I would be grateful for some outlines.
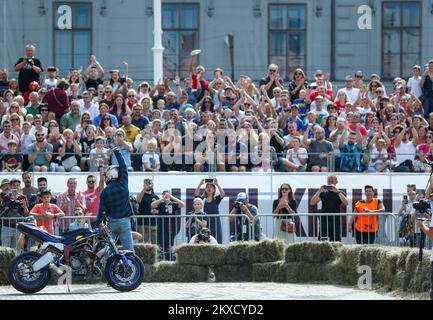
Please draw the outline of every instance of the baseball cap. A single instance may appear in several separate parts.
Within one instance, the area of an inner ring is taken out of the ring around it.
[[[21,183],[21,181],[17,178],[12,178],[9,183],[12,183],[17,182]]]
[[[238,193],[236,200],[237,201],[243,201],[248,198],[247,194],[244,192],[240,192],[242,193]]]
[[[293,104],[291,107],[291,108],[295,108],[299,110],[299,106],[297,104]]]
[[[162,194],[166,193],[170,193],[170,190],[166,189],[164,190],[163,190]]]
[[[0,186],[2,186],[6,184],[10,184],[10,180],[6,178],[2,180]]]

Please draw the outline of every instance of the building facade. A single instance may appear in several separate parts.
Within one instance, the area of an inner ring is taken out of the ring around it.
[[[264,76],[269,62],[280,65],[280,75],[291,79],[293,70],[298,67],[304,68],[310,79],[317,68],[329,71],[331,79],[339,81],[359,68],[366,74],[379,73],[385,79],[391,79],[396,76],[409,76],[413,64],[424,65],[433,55],[433,0],[262,0],[189,0],[162,1],[164,61],[164,74],[170,77],[187,75],[190,50],[200,48],[199,63],[207,67],[207,77],[211,79],[213,69],[221,66],[228,75],[234,75],[235,79],[244,74],[256,80]],[[18,58],[24,56],[26,43],[33,43],[37,49],[36,56],[42,61],[43,66],[54,65],[61,69],[63,77],[71,68],[88,67],[90,54],[95,54],[105,70],[122,69],[122,61],[128,61],[130,77],[139,80],[151,80],[153,76],[153,0],[98,0],[92,1],[2,0],[0,11],[2,15],[0,38],[0,66],[9,70],[10,76],[14,76],[13,67]]]

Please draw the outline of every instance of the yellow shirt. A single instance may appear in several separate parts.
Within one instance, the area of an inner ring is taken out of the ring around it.
[[[124,126],[121,127],[125,133],[125,140],[131,143],[134,143],[136,136],[140,133],[140,129],[132,124],[127,128]]]

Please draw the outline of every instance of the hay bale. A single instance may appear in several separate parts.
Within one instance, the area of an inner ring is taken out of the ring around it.
[[[257,243],[249,248],[250,252],[250,258],[252,264],[257,263],[261,263],[274,262],[279,261],[284,259],[284,243],[278,239],[273,240],[267,240],[261,241]]]
[[[6,268],[1,267],[0,270],[0,286],[6,286],[10,285],[7,275],[8,269]]]
[[[284,244],[281,240],[277,239],[271,240],[266,240],[258,242],[254,241],[244,242],[235,242],[231,243],[227,246],[227,250],[225,256],[225,264],[232,265],[251,265],[255,263],[260,263],[273,262],[278,261],[283,259],[284,255]]]
[[[411,275],[411,278],[408,284],[407,290],[410,292],[428,292],[431,286],[430,269],[430,259],[429,261],[430,254],[424,252],[423,261],[421,262],[417,261],[416,267],[410,271],[410,269],[407,270],[406,273]],[[411,260],[407,265],[412,264]]]
[[[402,250],[400,254],[399,258],[397,262],[397,270],[401,271],[405,271],[406,269],[406,261],[407,257],[412,250],[407,248],[403,250]]]
[[[256,244],[252,242],[233,242],[228,245],[225,257],[225,264],[232,265],[244,265],[251,264],[250,261],[249,252],[248,248]]]
[[[249,282],[253,281],[252,271],[254,267],[251,265],[217,265],[213,270],[216,278],[216,282]]]
[[[14,249],[4,247],[0,247],[0,268],[8,267],[13,258],[15,257],[16,253]]]
[[[285,274],[282,274],[281,269],[285,261],[276,261],[278,262],[260,263],[253,264],[252,277],[254,282],[285,282]]]
[[[179,264],[196,265],[206,266],[215,265],[220,265],[225,263],[225,256],[227,251],[227,247],[223,245],[196,244],[195,245],[186,244],[173,248],[173,252],[176,254],[176,260]]]
[[[180,264],[176,262],[161,262],[156,264],[152,267],[148,267],[145,273],[145,278],[147,282],[204,282],[209,280],[209,268],[204,266],[190,265]]]
[[[359,263],[359,254],[362,249],[362,246],[358,245],[347,245],[340,248],[339,253],[339,263],[344,267],[348,269],[351,269],[356,271],[356,269]]]
[[[304,242],[302,243],[290,245],[286,248],[285,259],[286,263],[295,262],[322,263],[330,262],[334,260],[338,257],[338,250],[340,246],[333,244],[329,242]]]
[[[135,254],[142,260],[145,265],[152,265],[156,263],[158,254],[158,246],[153,244],[138,244],[134,245]]]

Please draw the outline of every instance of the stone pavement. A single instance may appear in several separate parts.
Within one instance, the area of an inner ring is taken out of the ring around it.
[[[352,288],[327,285],[301,284],[273,283],[210,283],[144,283],[134,291],[126,293],[118,292],[105,284],[95,285],[72,285],[71,293],[68,293],[66,286],[49,286],[38,293],[31,295],[26,295],[17,291],[12,287],[0,287],[0,300],[125,300],[302,300],[390,300],[396,298],[380,294],[374,291],[360,290]]]

